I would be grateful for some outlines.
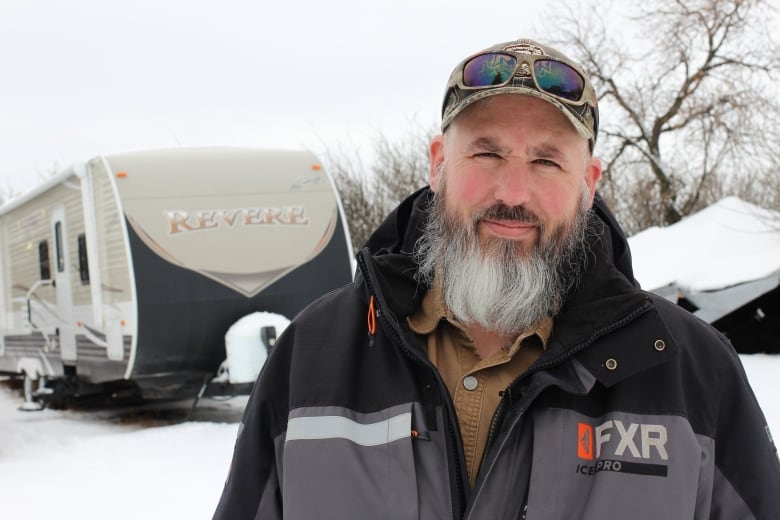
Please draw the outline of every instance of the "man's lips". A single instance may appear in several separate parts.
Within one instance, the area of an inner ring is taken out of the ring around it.
[[[505,219],[484,219],[480,222],[490,234],[503,238],[512,239],[521,239],[526,238],[536,232],[538,228],[536,224],[522,221]]]

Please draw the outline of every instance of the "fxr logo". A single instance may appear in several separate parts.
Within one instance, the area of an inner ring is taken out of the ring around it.
[[[593,426],[585,423],[578,423],[578,457],[587,460],[593,460],[594,458],[593,450],[594,446],[593,437]]]
[[[579,458],[587,460],[600,459],[602,447],[612,439],[612,430],[619,436],[619,441],[614,451],[614,456],[622,456],[627,449],[634,458],[651,459],[651,449],[653,447],[662,460],[668,460],[668,454],[665,446],[668,439],[666,427],[662,425],[630,423],[626,426],[620,420],[611,420],[595,427],[586,423],[578,423],[577,454]],[[637,443],[637,433],[639,438]]]

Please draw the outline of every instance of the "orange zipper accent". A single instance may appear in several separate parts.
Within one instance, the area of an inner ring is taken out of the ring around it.
[[[376,320],[375,299],[373,295],[370,298],[367,319],[368,330],[371,336],[375,335],[376,329]]]

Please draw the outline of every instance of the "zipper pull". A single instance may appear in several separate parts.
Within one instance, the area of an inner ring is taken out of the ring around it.
[[[373,347],[375,343],[376,324],[377,314],[374,295],[371,295],[368,310],[367,318],[367,322],[369,337],[369,348]]]
[[[419,432],[415,430],[411,430],[411,436],[413,439],[429,441],[431,440],[430,437],[429,433],[427,431],[421,432]]]

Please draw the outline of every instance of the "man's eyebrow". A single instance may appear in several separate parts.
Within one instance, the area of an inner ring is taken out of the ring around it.
[[[564,155],[561,150],[557,147],[553,145],[549,144],[540,144],[532,147],[530,151],[533,156],[544,159],[561,159]]]
[[[493,152],[506,151],[506,147],[501,145],[497,140],[491,137],[484,137],[484,136],[476,139],[469,144],[469,149],[476,149],[489,151]]]

